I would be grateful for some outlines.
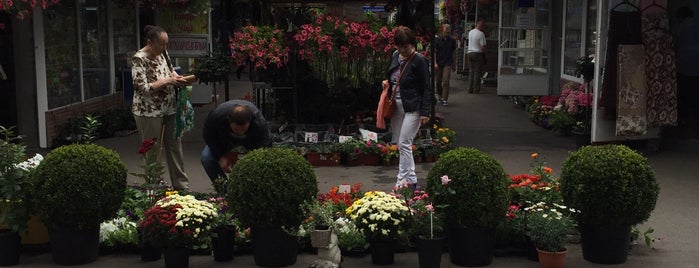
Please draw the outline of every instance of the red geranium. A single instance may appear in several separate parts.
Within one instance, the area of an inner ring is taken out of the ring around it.
[[[355,183],[350,187],[350,192],[346,193],[341,193],[338,186],[333,187],[326,193],[322,193],[318,194],[318,200],[321,204],[329,201],[333,204],[335,208],[334,210],[340,213],[344,213],[346,208],[348,207],[355,201],[363,196],[363,194],[360,190],[362,183]]]
[[[164,173],[164,167],[161,162],[159,158],[159,150],[151,150],[157,143],[157,139],[153,138],[151,139],[145,139],[142,144],[138,150],[138,154],[141,154],[144,162],[141,166],[143,169],[143,173],[129,173],[135,176],[140,177],[144,179],[143,188],[151,188],[160,185],[164,184],[162,177]]]

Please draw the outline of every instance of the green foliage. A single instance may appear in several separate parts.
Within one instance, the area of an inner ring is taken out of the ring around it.
[[[123,202],[126,185],[126,168],[116,152],[94,144],[75,144],[60,147],[49,153],[36,169],[34,184],[35,209],[45,222],[50,225],[83,228],[88,228],[99,225],[103,221],[113,217]]]
[[[334,218],[335,214],[334,209],[334,204],[330,201],[326,201],[321,203],[318,199],[314,199],[311,201],[309,201],[303,204],[304,215],[308,216],[307,217],[304,223],[308,227],[307,230],[312,230],[317,227],[322,226],[333,227],[334,223]]]
[[[79,143],[93,143],[98,137],[98,128],[100,128],[101,124],[99,120],[99,116],[92,115],[87,113],[84,118],[84,124],[81,128],[81,132]]]
[[[15,136],[12,130],[15,127],[6,128],[0,125],[0,134],[2,137],[0,140],[0,228],[9,228],[18,232],[24,230],[29,219],[31,186],[30,175],[33,169],[24,169],[17,166],[25,160],[25,146],[18,143],[19,137]]]
[[[305,202],[315,199],[318,189],[315,173],[309,163],[293,150],[280,148],[262,148],[250,152],[237,162],[229,176],[230,181],[226,184],[228,189],[226,197],[234,212],[245,226],[251,226],[256,228],[275,227],[297,227],[305,217],[301,205]]]
[[[356,226],[351,221],[345,220],[341,220],[340,225],[337,232],[338,238],[338,246],[343,252],[347,252],[352,249],[358,249],[365,250],[368,246],[368,244],[365,237]]]
[[[233,60],[231,56],[222,53],[222,49],[218,49],[215,51],[210,53],[204,57],[197,59],[195,63],[195,69],[193,72],[196,76],[200,84],[201,83],[207,84],[211,82],[215,83],[224,81],[228,79],[228,75],[233,71]]]
[[[577,120],[575,116],[563,110],[554,110],[550,117],[549,122],[552,127],[552,130],[558,134],[563,135],[569,135],[577,123]]]
[[[496,227],[500,221],[504,220],[508,204],[507,190],[509,183],[502,166],[492,156],[472,148],[458,148],[443,154],[428,174],[426,190],[428,194],[432,199],[437,212],[445,216],[445,221],[449,224],[462,225],[468,227]],[[447,184],[442,182],[445,177],[450,180]]]
[[[582,211],[577,220],[582,224],[592,224],[606,226],[626,226],[638,224],[648,219],[655,206],[660,190],[653,171],[646,158],[624,145],[586,146],[570,154],[563,164],[561,175],[561,192],[566,204]]]
[[[540,249],[545,251],[554,252],[563,251],[568,241],[567,235],[572,229],[574,225],[572,214],[578,212],[574,209],[570,208],[554,203],[540,202],[524,209],[526,214],[527,228],[534,241],[535,245]]]
[[[139,245],[139,240],[136,222],[125,217],[120,217],[101,223],[100,228],[100,245],[104,247],[113,248],[135,248]]]
[[[643,236],[642,240],[645,245],[650,248],[652,249],[656,248],[652,244],[660,238],[654,237],[653,238],[652,234],[655,230],[651,227],[648,227],[645,231],[641,232],[641,230],[637,228],[639,227],[637,226],[633,226],[631,230],[631,241],[636,241],[638,240]]]

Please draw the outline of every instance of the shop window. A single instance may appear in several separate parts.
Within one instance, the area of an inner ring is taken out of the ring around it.
[[[82,76],[84,96],[85,100],[105,95],[110,94],[109,75],[109,41],[107,17],[107,5],[106,1],[91,0],[80,1],[80,36],[82,52]]]
[[[109,61],[109,40],[107,5],[106,1],[90,0],[82,0],[80,1],[62,1],[61,5],[45,11],[44,26],[48,104],[49,109],[60,107],[111,93]]]
[[[46,74],[47,80],[48,108],[51,109],[82,101],[80,82],[78,40],[76,16],[75,15],[76,9],[75,2],[71,1],[64,1],[59,5],[55,6],[45,12],[44,25]]]
[[[596,40],[596,23],[597,9],[595,0],[566,0],[565,4],[565,8],[563,48],[563,55],[562,74],[564,78],[577,81],[583,78],[576,78],[576,61],[581,57],[595,54]]]
[[[116,73],[116,80],[117,82],[116,91],[124,90],[126,92],[133,92],[133,89],[125,90],[126,87],[131,87],[130,82],[131,71],[129,67],[130,57],[139,47],[137,36],[138,31],[136,23],[136,7],[134,3],[129,4],[115,4],[111,6],[113,11],[113,27],[114,37],[113,41],[114,49],[114,61]]]

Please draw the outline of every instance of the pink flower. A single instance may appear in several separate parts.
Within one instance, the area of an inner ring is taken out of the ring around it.
[[[442,185],[447,185],[451,180],[447,177],[449,176],[445,175],[441,177],[441,181]]]
[[[429,204],[425,206],[427,211],[434,211],[433,205],[431,204]]]

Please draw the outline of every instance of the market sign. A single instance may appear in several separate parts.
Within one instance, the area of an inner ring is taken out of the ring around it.
[[[208,51],[208,35],[179,34],[169,35],[169,41],[167,47],[168,52],[172,57],[176,57],[199,56],[206,55]]]
[[[180,9],[169,7],[157,9],[156,22],[167,32],[169,37],[168,48],[168,52],[171,57],[199,57],[207,54],[209,50],[209,14],[205,15],[195,15],[186,12],[186,9]]]

